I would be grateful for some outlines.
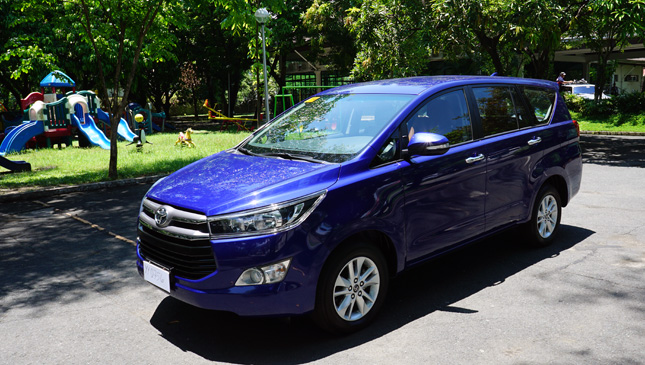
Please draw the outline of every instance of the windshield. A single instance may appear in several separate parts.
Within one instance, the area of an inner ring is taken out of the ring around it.
[[[572,87],[574,95],[575,94],[594,94],[595,92],[595,85],[587,85],[583,86],[578,86]]]
[[[415,95],[377,94],[341,94],[339,95],[326,95],[319,97],[313,97],[296,106],[253,136],[243,147],[243,151],[249,153],[288,158],[292,156],[304,156],[324,162],[340,163],[349,160],[369,144],[372,140]]]

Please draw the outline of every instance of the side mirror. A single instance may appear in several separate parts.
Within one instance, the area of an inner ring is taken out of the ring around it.
[[[411,156],[415,155],[428,156],[432,156],[445,154],[450,148],[449,142],[446,136],[433,133],[415,133],[408,144],[408,155]]]

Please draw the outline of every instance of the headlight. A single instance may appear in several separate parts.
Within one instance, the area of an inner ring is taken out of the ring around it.
[[[234,237],[267,234],[274,233],[290,229],[298,225],[307,218],[310,213],[314,210],[324,197],[326,192],[321,192],[280,204],[275,204],[262,208],[224,215],[218,216],[213,216],[208,218],[210,230],[211,238]]]

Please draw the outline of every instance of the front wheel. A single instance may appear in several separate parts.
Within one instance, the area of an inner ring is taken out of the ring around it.
[[[560,196],[556,189],[551,185],[547,185],[542,188],[538,194],[533,210],[532,216],[526,227],[530,239],[530,243],[536,246],[547,246],[553,241],[560,227],[561,211],[561,201]]]
[[[357,331],[365,327],[373,320],[383,303],[388,287],[388,272],[382,253],[377,249],[367,244],[358,244],[343,250],[331,256],[321,275],[319,283],[314,319],[324,329],[334,333],[349,333]]]

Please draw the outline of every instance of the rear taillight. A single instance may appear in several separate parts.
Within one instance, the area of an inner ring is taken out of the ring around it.
[[[572,120],[573,123],[576,128],[578,138],[579,136],[580,138],[580,128],[579,124],[576,120]]]

